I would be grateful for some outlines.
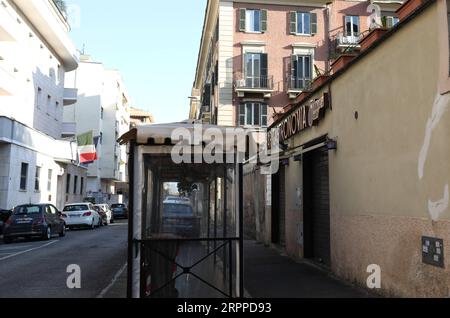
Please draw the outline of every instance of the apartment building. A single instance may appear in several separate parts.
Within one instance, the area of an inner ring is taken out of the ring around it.
[[[403,1],[370,1],[316,0],[311,1],[291,0],[259,0],[255,1],[235,0],[209,0],[207,4],[196,73],[192,92],[190,119],[200,119],[207,123],[230,126],[267,127],[273,120],[273,116],[284,112],[283,108],[304,91],[310,90],[311,83],[318,77],[329,72],[331,63],[342,54],[346,54],[359,50],[359,40],[366,35],[371,27],[391,27],[399,21],[394,12]]]
[[[131,108],[130,119],[131,123],[131,127],[134,127],[141,124],[151,124],[155,122],[153,115],[150,112],[135,108]]]
[[[116,191],[119,184],[127,182],[127,157],[126,146],[120,146],[117,142],[120,136],[127,132],[130,126],[130,98],[119,71],[112,69],[107,69],[101,62],[97,62],[87,55],[81,55],[79,67],[76,71],[68,74],[68,83],[78,90],[78,99],[76,103],[64,109],[65,136],[75,136],[93,130],[98,160],[89,165],[86,187],[87,196],[95,198],[97,202],[113,203],[122,202],[123,196]]]
[[[84,198],[84,187],[80,184],[86,177],[86,169],[78,165],[77,146],[73,139],[62,139],[64,108],[77,101],[77,90],[65,88],[65,73],[76,69],[78,65],[78,54],[68,35],[70,27],[66,20],[64,13],[52,0],[2,0],[0,4],[0,187],[0,208],[9,209],[19,204],[47,202],[55,204],[60,209],[67,202],[72,202]],[[76,177],[77,183],[66,184],[69,174]],[[68,188],[68,191],[57,191],[62,188]]]

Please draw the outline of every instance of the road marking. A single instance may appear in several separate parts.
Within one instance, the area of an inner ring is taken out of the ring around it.
[[[55,241],[53,241],[41,246],[33,248],[23,251],[12,254],[4,257],[0,258],[0,262],[1,261],[17,256],[33,251],[44,248],[45,247],[49,246],[58,242],[60,242],[57,240]]]
[[[102,291],[97,297],[98,298],[103,298],[107,293],[114,285],[119,278],[125,270],[127,267],[127,262],[116,274],[108,286],[104,289]]]

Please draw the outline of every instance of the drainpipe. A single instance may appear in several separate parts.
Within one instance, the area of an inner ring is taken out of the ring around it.
[[[330,63],[331,49],[332,51],[331,40],[331,29],[330,25],[331,17],[331,10],[332,2],[328,2],[327,4],[326,2],[325,17],[325,27],[326,39],[327,43],[328,57],[325,64],[325,70],[327,74],[329,72],[331,67]]]

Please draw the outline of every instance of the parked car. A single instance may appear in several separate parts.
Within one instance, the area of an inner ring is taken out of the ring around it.
[[[194,215],[194,210],[190,204],[182,201],[169,201],[165,200],[163,204],[163,232],[185,237],[200,237],[200,217]]]
[[[15,208],[10,218],[5,222],[4,229],[4,240],[5,244],[9,244],[16,238],[23,237],[28,238],[35,237],[39,237],[44,240],[50,240],[54,235],[65,236],[66,225],[61,213],[56,207],[50,204],[31,204],[27,205],[22,205]]]
[[[3,233],[3,229],[4,225],[10,217],[12,213],[12,210],[0,210],[0,235],[4,234]]]
[[[114,223],[114,219],[113,212],[112,213],[111,209],[108,204],[97,204],[96,206],[100,207],[101,208],[106,212],[107,218],[107,224],[111,224]]]
[[[94,206],[90,203],[77,203],[75,204],[69,204],[64,207],[62,215],[69,229],[84,227],[87,227],[91,229],[94,229],[100,226],[102,221],[99,212],[95,211]]]
[[[100,207],[96,205],[93,205],[93,209],[99,214],[101,220],[100,225],[101,226],[107,225],[106,224],[107,220],[107,216],[105,211]]]
[[[112,204],[111,207],[111,211],[112,209],[114,219],[118,219],[120,218],[124,219],[128,219],[128,209],[126,205],[124,204]]]

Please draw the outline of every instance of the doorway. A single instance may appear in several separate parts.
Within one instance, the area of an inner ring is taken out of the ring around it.
[[[286,244],[286,239],[285,235],[286,231],[285,220],[285,167],[282,165],[280,165],[279,171],[272,176],[272,227],[271,231],[272,235],[272,243],[284,247]]]
[[[328,150],[325,146],[303,155],[304,213],[304,256],[328,267],[331,267],[330,228],[330,214],[329,191],[329,161]]]

